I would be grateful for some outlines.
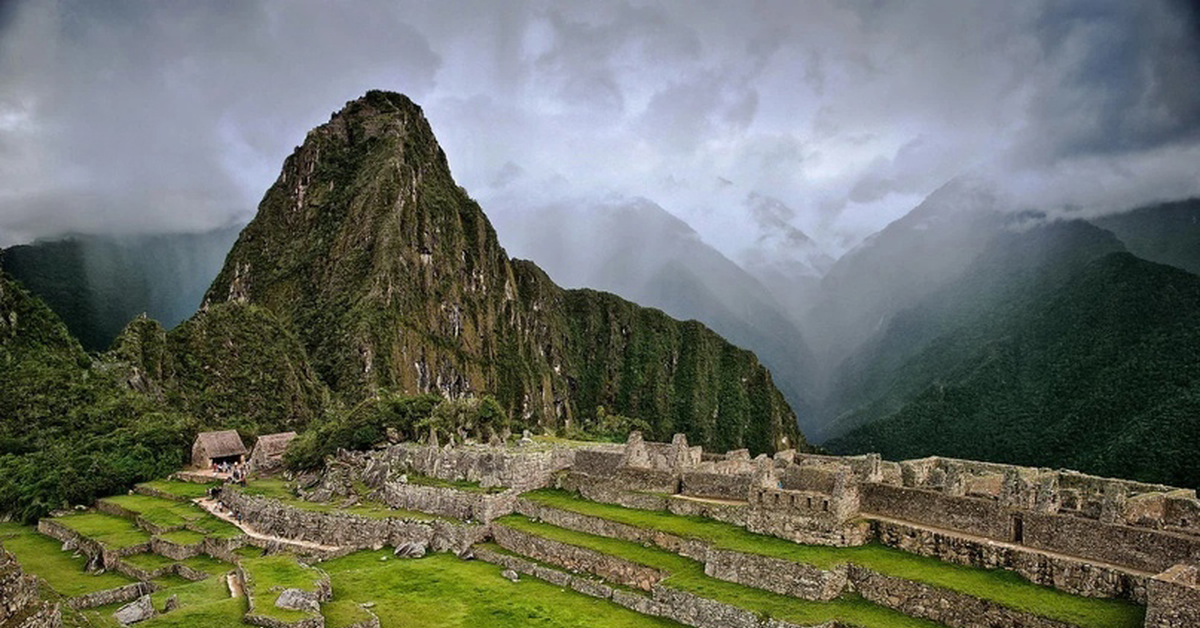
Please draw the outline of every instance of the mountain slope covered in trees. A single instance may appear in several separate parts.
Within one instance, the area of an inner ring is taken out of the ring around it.
[[[520,423],[551,429],[583,427],[597,419],[599,407],[651,422],[651,437],[666,438],[677,430],[713,449],[748,447],[757,452],[804,444],[791,409],[753,353],[733,347],[702,324],[681,322],[607,294],[561,289],[533,264],[509,260],[484,212],[452,179],[448,163],[419,107],[399,94],[372,91],[317,127],[285,162],[281,176],[265,195],[257,214],[238,239],[205,300],[210,307],[222,302],[247,303],[267,309],[300,340],[322,382],[350,405],[384,389],[409,393],[490,394]]]
[[[1200,436],[1200,294],[1200,277],[1130,255],[1110,233],[1077,222],[1053,225],[997,240],[961,279],[904,314],[845,369],[840,422],[854,429],[826,444],[838,452],[879,451],[889,458],[908,458],[934,454],[1024,464],[1074,468],[1095,473],[1189,486],[1200,484],[1194,464],[1194,444]]]

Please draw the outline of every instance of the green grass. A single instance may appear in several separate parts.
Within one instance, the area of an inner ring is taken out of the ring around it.
[[[72,553],[62,551],[60,542],[37,532],[33,527],[9,523],[0,523],[0,544],[15,556],[25,571],[43,578],[53,590],[62,595],[72,597],[123,586],[135,581],[112,570],[95,576],[84,571],[87,560],[84,556],[74,557]]]
[[[294,495],[286,481],[275,479],[264,479],[249,482],[245,488],[239,489],[246,494],[266,497],[278,500],[288,505],[313,512],[350,514],[374,519],[397,518],[422,521],[429,521],[446,518],[415,511],[391,508],[383,504],[361,500],[359,504],[346,508],[340,507],[336,504],[304,500]]]
[[[123,557],[120,559],[122,563],[126,563],[134,567],[149,571],[153,571],[174,564],[175,560],[153,553],[141,553]]]
[[[448,480],[416,474],[408,473],[407,478],[409,483],[414,485],[435,487],[442,488],[449,488],[461,491],[489,494],[495,494],[503,492],[508,489],[505,487],[483,487],[477,482],[462,480]]]
[[[105,498],[101,501],[109,502],[136,513],[147,522],[163,528],[179,528],[186,525],[199,530],[206,536],[217,538],[232,538],[240,535],[241,531],[235,526],[212,515],[203,509],[191,503],[174,501],[166,499],[138,494],[132,494]]]
[[[234,566],[224,561],[205,555],[198,555],[190,557],[179,562],[192,569],[215,576],[223,575],[233,570]]]
[[[150,534],[139,528],[131,521],[124,518],[97,512],[87,512],[79,514],[73,514],[51,519],[65,526],[88,538],[98,542],[111,549],[120,549],[146,543],[150,540]]]
[[[417,560],[392,560],[388,551],[375,552],[364,551],[323,563],[323,567],[332,577],[335,604],[375,602],[372,612],[378,615],[383,626],[413,628],[519,628],[542,626],[560,628],[664,628],[680,626],[673,622],[636,613],[605,600],[597,599],[524,575],[518,583],[512,583],[499,576],[502,568],[480,561],[462,561],[449,554],[433,554]],[[338,606],[331,613],[331,626],[344,625]]]
[[[161,527],[180,527],[190,522],[197,521],[208,515],[204,510],[190,503],[174,501],[135,493],[104,498],[99,501],[111,503],[138,514],[142,518],[153,525]]]
[[[248,545],[238,548],[233,551],[234,554],[241,558],[257,558],[262,556],[264,552],[261,548],[254,546]]]
[[[365,620],[370,617],[370,613],[358,603],[348,599],[323,604],[320,610],[326,621],[326,628],[344,628]]]
[[[154,580],[161,589],[151,594],[152,603],[157,610],[161,611],[170,596],[177,596],[181,607],[175,611],[138,624],[138,626],[164,626],[184,628],[230,627],[243,625],[241,620],[245,610],[245,598],[230,598],[224,578],[215,577],[196,582],[191,582],[174,575]],[[64,620],[64,626],[84,628],[122,628],[112,614],[125,604],[120,602],[79,612],[84,622],[75,624]]]
[[[243,533],[236,525],[206,513],[205,517],[192,523],[190,527],[200,532],[207,537],[225,539],[241,536]]]
[[[173,480],[155,480],[137,485],[144,486],[169,494],[174,495],[182,499],[188,500],[206,497],[208,488],[219,483],[203,484]]]
[[[497,520],[501,525],[560,542],[601,552],[669,573],[662,584],[707,598],[730,604],[753,612],[803,625],[811,625],[836,620],[868,628],[934,628],[941,624],[912,618],[854,596],[847,596],[827,602],[808,601],[716,579],[705,575],[703,564],[668,551],[631,542],[577,532],[533,521],[519,515],[511,515]]]
[[[158,537],[166,541],[179,545],[189,546],[198,544],[204,541],[205,535],[189,530],[179,530],[158,535]]]
[[[313,592],[320,575],[317,570],[300,564],[295,557],[287,554],[277,554],[259,558],[242,560],[241,565],[251,581],[255,609],[255,613],[288,622],[296,621],[310,616],[309,613],[278,608],[274,605],[281,589],[294,588]]]
[[[719,548],[794,561],[826,569],[840,564],[853,563],[883,574],[939,587],[993,602],[1033,614],[1090,628],[1130,628],[1142,626],[1145,608],[1120,600],[1085,598],[1031,583],[1013,572],[959,566],[876,544],[858,547],[840,548],[797,544],[783,539],[751,533],[740,527],[703,518],[677,515],[668,512],[641,510],[589,501],[570,493],[554,490],[538,490],[523,496],[542,505],[689,538],[706,541]]]

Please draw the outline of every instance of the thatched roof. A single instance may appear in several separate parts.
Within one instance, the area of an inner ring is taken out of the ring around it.
[[[298,434],[293,431],[280,433],[270,434],[261,436],[257,441],[254,450],[268,456],[275,456],[282,455],[290,443]]]
[[[197,435],[197,444],[202,445],[205,453],[210,458],[226,457],[246,454],[247,451],[238,433],[234,430],[203,432]]]

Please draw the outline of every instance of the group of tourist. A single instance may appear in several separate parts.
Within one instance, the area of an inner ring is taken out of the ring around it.
[[[213,464],[213,471],[218,474],[228,475],[228,481],[232,482],[244,487],[246,483],[247,470],[245,465],[241,462],[218,462]]]

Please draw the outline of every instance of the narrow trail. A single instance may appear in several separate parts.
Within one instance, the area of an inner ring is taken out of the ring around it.
[[[236,573],[231,573],[226,575],[226,579],[231,598],[244,597],[244,592],[241,580]]]
[[[347,549],[341,546],[333,546],[307,541],[285,538],[260,532],[247,523],[238,521],[231,514],[224,512],[216,501],[210,498],[201,498],[192,501],[211,514],[234,525],[243,531],[248,537],[259,540],[326,552],[334,552]]]

